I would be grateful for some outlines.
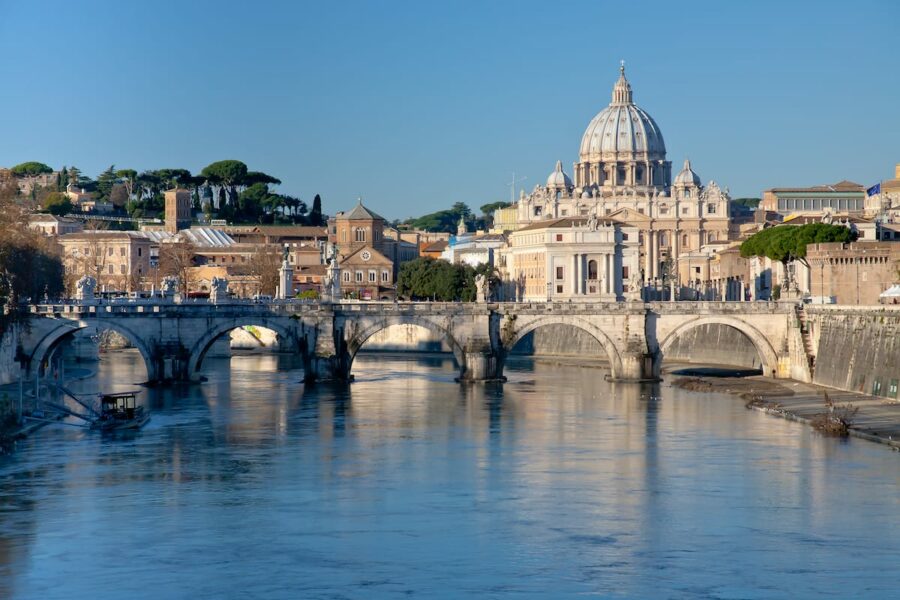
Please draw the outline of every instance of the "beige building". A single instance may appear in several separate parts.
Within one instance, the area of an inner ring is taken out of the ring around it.
[[[815,214],[821,216],[827,212],[840,213],[852,213],[861,214],[865,207],[865,189],[862,185],[846,180],[829,185],[822,185],[804,188],[800,187],[772,188],[764,191],[759,207],[761,210],[777,212],[782,215],[789,215],[793,213]]]
[[[624,66],[613,89],[612,102],[592,119],[582,137],[574,182],[564,171],[560,160],[544,185],[536,186],[530,194],[522,193],[516,206],[518,225],[523,226],[549,219],[595,216],[601,219],[610,219],[641,230],[641,275],[645,282],[659,278],[668,259],[699,248],[710,242],[732,239],[728,191],[711,182],[704,186],[688,160],[673,181],[671,164],[666,158],[666,148],[660,128],[650,115],[633,103],[632,89],[624,74]]]
[[[685,300],[699,299],[713,301],[749,301],[751,292],[750,261],[740,256],[740,242],[713,242],[704,246],[699,250],[682,254],[678,259],[677,264],[679,285],[677,290],[678,298]]]
[[[61,248],[67,283],[70,293],[75,282],[83,275],[93,276],[97,281],[100,290],[120,292],[141,290],[141,279],[150,273],[150,250],[152,243],[148,237],[138,232],[127,231],[86,230],[82,232],[63,235],[57,239]]]
[[[878,304],[880,294],[899,281],[898,272],[900,268],[900,244],[889,242],[857,242],[848,244],[833,243],[808,245],[807,250],[807,260],[810,266],[809,271],[811,302],[816,303],[826,303],[872,305]]]
[[[639,294],[641,286],[639,282],[639,232],[637,228],[623,225],[617,221],[566,217],[547,221],[541,221],[522,227],[508,235],[508,246],[500,251],[499,266],[503,282],[502,299],[525,301],[614,301],[626,299],[626,294]]]
[[[64,217],[41,213],[29,214],[29,227],[40,232],[44,235],[54,237],[83,231],[85,225],[80,221]]]

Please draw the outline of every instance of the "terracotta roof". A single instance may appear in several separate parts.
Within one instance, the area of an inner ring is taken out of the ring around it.
[[[352,220],[384,220],[384,218],[364,207],[360,200],[357,205],[348,213],[340,212],[335,216],[338,218]]]
[[[439,240],[429,244],[422,248],[422,252],[441,252],[448,247],[448,240]]]

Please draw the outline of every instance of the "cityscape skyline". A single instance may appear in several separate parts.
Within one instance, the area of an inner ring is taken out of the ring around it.
[[[885,76],[893,66],[888,32],[900,9],[889,2],[856,2],[851,13],[838,3],[783,6],[772,2],[743,6],[653,4],[634,14],[627,6],[574,3],[551,7],[533,3],[480,6],[473,20],[474,5],[428,6],[398,3],[385,10],[365,3],[312,8],[274,3],[247,15],[237,3],[197,3],[170,11],[147,7],[89,3],[90,7],[50,3],[39,19],[27,3],[0,1],[0,48],[13,59],[0,64],[0,78],[16,83],[0,92],[6,142],[0,149],[0,166],[38,159],[56,168],[74,164],[93,177],[110,165],[141,170],[178,166],[197,172],[212,161],[234,157],[282,179],[281,191],[310,200],[319,192],[329,213],[346,208],[359,196],[390,218],[406,218],[464,202],[472,207],[507,198],[513,171],[526,191],[544,181],[558,159],[569,173],[579,151],[575,145],[591,118],[607,105],[620,60],[625,60],[636,103],[654,116],[663,131],[670,161],[677,165],[689,157],[705,184],[713,178],[735,196],[760,196],[765,187],[825,184],[848,178],[866,186],[890,176],[896,159],[888,146],[900,130],[891,101],[900,84]],[[601,25],[602,37],[558,22],[569,14]],[[128,22],[146,23],[138,31],[127,28]],[[96,64],[109,65],[105,73],[96,74]],[[551,8],[564,14],[548,18]]]

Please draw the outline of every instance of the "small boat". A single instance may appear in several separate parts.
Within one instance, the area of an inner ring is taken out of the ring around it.
[[[123,393],[103,394],[100,398],[100,415],[91,423],[91,428],[103,431],[113,431],[136,430],[141,428],[150,420],[150,416],[143,406],[136,406],[136,392],[121,392]]]

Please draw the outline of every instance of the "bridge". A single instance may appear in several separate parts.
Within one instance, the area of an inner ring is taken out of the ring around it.
[[[281,349],[302,356],[306,381],[350,380],[355,356],[371,336],[394,325],[413,324],[431,331],[443,339],[454,354],[462,382],[502,380],[505,362],[519,340],[541,327],[569,326],[580,329],[596,340],[609,363],[612,379],[622,381],[657,380],[667,353],[676,343],[698,327],[716,325],[735,330],[753,345],[764,376],[811,380],[810,366],[795,303],[730,302],[516,303],[365,302],[306,303],[287,301],[259,304],[236,301],[214,303],[152,299],[103,303],[40,304],[29,307],[29,317],[19,336],[16,356],[26,379],[42,377],[56,349],[78,331],[89,328],[114,330],[127,339],[144,359],[149,384],[197,380],[205,356],[215,341],[236,328],[255,325],[276,331]],[[731,348],[722,347],[724,357]]]

